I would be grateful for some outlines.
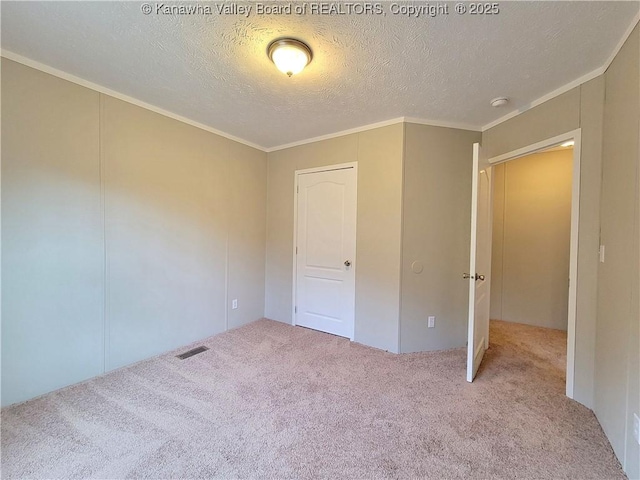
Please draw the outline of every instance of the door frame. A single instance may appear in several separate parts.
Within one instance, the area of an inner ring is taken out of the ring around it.
[[[572,399],[574,398],[575,362],[577,300],[578,248],[580,200],[581,127],[524,147],[488,159],[489,165],[493,166],[536,153],[572,140],[574,141],[573,152],[572,182],[571,219],[570,250],[569,283],[568,316],[567,341],[566,388],[566,396]]]
[[[297,289],[297,241],[298,219],[298,180],[301,175],[340,170],[353,169],[356,177],[356,251],[357,249],[357,190],[358,168],[358,162],[349,162],[347,163],[337,164],[311,168],[295,170],[294,175],[294,186],[293,193],[294,203],[293,242],[292,251],[293,261],[292,280],[293,278],[292,287],[291,322],[292,327],[296,325],[296,311]],[[349,336],[350,341],[354,341],[355,335],[355,326],[356,320],[354,311],[353,315],[354,321]],[[357,262],[354,261],[353,270],[356,275]]]

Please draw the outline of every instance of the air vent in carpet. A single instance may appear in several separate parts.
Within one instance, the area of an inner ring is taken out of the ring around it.
[[[182,360],[198,354],[208,350],[208,348],[204,346],[200,346],[183,353],[179,355],[176,357]]]

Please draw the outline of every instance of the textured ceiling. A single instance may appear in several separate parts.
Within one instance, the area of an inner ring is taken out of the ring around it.
[[[140,2],[14,2],[2,1],[2,48],[29,58],[267,148],[403,116],[480,127],[512,111],[525,108],[530,102],[604,65],[638,11],[638,2],[500,2],[498,15],[458,15],[449,3],[449,15],[417,18],[391,14],[391,2],[382,2],[383,15],[257,15],[254,8],[249,16],[218,14],[212,2],[212,15],[142,15]],[[277,71],[265,54],[268,43],[280,36],[293,36],[309,43],[315,59],[300,75],[289,78]],[[488,101],[502,95],[513,99],[508,108],[492,109]],[[228,2],[246,7],[250,3]]]

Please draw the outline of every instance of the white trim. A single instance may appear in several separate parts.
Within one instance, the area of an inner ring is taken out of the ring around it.
[[[163,109],[154,105],[145,102],[95,83],[81,78],[71,74],[7,50],[3,48],[0,52],[0,56],[59,78],[113,97],[173,119],[228,139],[262,151],[266,153],[266,148],[246,140],[224,132],[188,118]]]
[[[292,256],[293,254],[292,291],[291,322],[292,327],[296,325],[296,297],[297,293],[296,289],[297,285],[297,254],[296,250],[297,246],[298,212],[298,179],[300,175],[329,171],[341,170],[353,168],[356,175],[356,199],[357,197],[357,184],[358,162],[349,162],[347,163],[337,164],[298,170],[294,171],[294,213],[293,236],[293,241]],[[355,311],[354,309],[352,326],[349,339],[355,341]]]
[[[576,133],[581,130],[577,129],[530,145],[510,152],[493,157],[488,160],[491,165],[502,163],[509,160],[513,160],[520,157],[530,155],[554,146],[557,146],[567,141],[574,139]]]
[[[633,31],[640,20],[640,10],[634,17],[631,23],[610,55],[602,66],[580,77],[533,101],[521,108],[511,112],[485,125],[481,129],[483,132],[535,107],[599,76],[604,74],[611,64]]]
[[[566,386],[566,395],[570,398],[574,399],[575,365],[576,331],[577,313],[578,262],[579,236],[580,194],[581,150],[581,129],[577,129],[574,136],[573,161],[572,192],[571,225],[570,248],[570,278],[568,312],[567,360],[566,375],[567,379]]]
[[[423,119],[412,117],[402,117],[404,122],[408,123],[438,127],[449,128],[472,131],[477,132],[482,132],[482,126],[453,122],[439,121],[433,120]]]
[[[352,168],[356,169],[357,173],[357,168],[358,162],[350,162],[346,163],[338,164],[333,164],[320,167],[316,167],[305,169],[296,170],[295,175],[314,173],[329,171],[340,170]]]
[[[339,164],[323,166],[324,167],[317,167],[306,169],[296,170],[295,172],[296,176],[309,174],[316,173],[334,171],[339,170],[343,170],[355,168],[357,172],[357,162],[351,162],[349,163]]]
[[[640,20],[640,9],[634,17],[633,20],[625,32],[607,60],[603,66],[603,72],[607,70],[626,42]]]
[[[410,123],[440,127],[483,132],[523,113],[537,106],[601,75],[606,71],[640,20],[640,12],[638,12],[611,54],[602,66],[542,96],[526,105],[482,126],[472,125],[464,123],[441,121],[408,117],[399,117],[328,134],[267,148],[244,139],[235,136],[137,99],[31,59],[5,49],[0,50],[1,56],[71,82],[127,102],[231,140],[259,150],[268,153],[329,139],[370,130],[400,123]]]
[[[495,165],[536,153],[548,148],[556,146],[569,140],[574,140],[573,155],[572,190],[570,249],[569,287],[567,345],[566,390],[566,395],[570,398],[574,398],[576,330],[577,308],[578,251],[580,200],[581,140],[581,129],[579,128],[525,147],[489,159],[490,165]]]
[[[412,123],[437,127],[451,128],[481,132],[481,127],[453,122],[447,122],[409,117],[398,117],[393,119],[365,125],[320,136],[302,140],[269,148],[265,150],[268,153],[316,142],[340,137],[400,123]]]
[[[481,127],[453,122],[446,122],[408,117],[399,117],[332,133],[268,148],[235,136],[145,102],[90,81],[5,49],[0,50],[0,56],[59,78],[127,102],[165,116],[226,138],[267,153],[338,137],[370,130],[400,123],[413,123],[441,127],[454,128],[481,132]]]
[[[383,127],[404,122],[404,117],[402,117],[392,119],[341,131],[316,137],[293,142],[269,148],[265,150],[268,153],[316,142],[339,137]]]
[[[561,95],[603,74],[606,69],[604,65],[580,77],[533,101],[528,104],[501,117],[483,126],[481,130],[483,132],[500,124],[546,102],[551,99]]]
[[[297,238],[298,206],[298,171],[294,171],[294,176],[293,207],[294,213],[293,234],[292,257],[293,255],[292,286],[291,322],[292,327],[296,325],[296,318],[297,288]]]

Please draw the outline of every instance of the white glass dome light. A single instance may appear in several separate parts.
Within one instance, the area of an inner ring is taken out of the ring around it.
[[[312,51],[305,43],[291,38],[286,38],[277,40],[271,43],[268,48],[268,55],[278,69],[290,77],[301,72],[312,60]]]

